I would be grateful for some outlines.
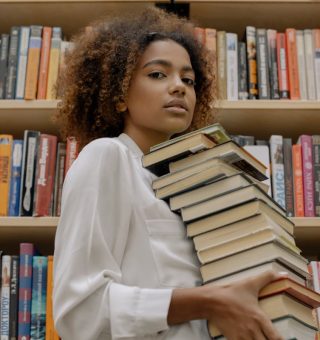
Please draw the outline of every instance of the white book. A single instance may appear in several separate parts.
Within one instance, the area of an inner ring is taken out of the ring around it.
[[[20,35],[18,51],[17,77],[16,83],[15,98],[18,99],[24,99],[25,84],[26,78],[27,63],[28,57],[28,52],[30,33],[30,27],[24,26],[22,26],[19,33]]]
[[[238,100],[238,49],[237,34],[233,33],[226,33],[226,40],[227,62],[227,100]]]
[[[279,135],[272,135],[270,138],[270,147],[272,182],[272,187],[273,199],[284,209],[286,209],[285,196],[285,190],[284,169],[283,146],[283,137]]]
[[[317,100],[320,100],[320,47],[319,43],[316,42],[319,41],[320,41],[320,29],[313,29],[312,32],[313,39],[314,53],[315,76],[316,90],[316,96]]]
[[[314,56],[314,45],[313,41],[312,30],[308,29],[304,29],[304,39],[305,53],[306,69],[307,83],[307,87],[308,99],[311,100],[316,100],[316,88],[315,77]]]
[[[297,51],[298,67],[299,77],[300,93],[300,97],[303,101],[308,99],[307,86],[306,69],[305,54],[304,37],[303,32],[302,30],[296,30],[296,39]]]

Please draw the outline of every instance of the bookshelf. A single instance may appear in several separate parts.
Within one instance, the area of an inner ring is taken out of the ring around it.
[[[320,19],[320,1],[315,0],[176,0],[175,3],[190,3],[190,18],[200,25],[237,33],[242,37],[245,26],[250,25],[281,30],[292,26],[299,29],[319,27]],[[258,101],[218,101],[215,106],[217,120],[232,134],[247,134],[266,139],[272,134],[279,134],[292,137],[294,141],[301,133],[312,134],[320,134],[320,102],[314,101]],[[92,21],[100,18],[107,14],[118,14],[124,11],[129,11],[133,14],[141,11],[144,7],[154,5],[154,1],[146,0],[127,0],[121,1],[91,0],[0,0],[0,32],[9,32],[10,27],[14,25],[25,25],[38,24],[52,26],[61,26],[67,38]],[[58,128],[50,118],[57,108],[58,101],[36,101],[0,100],[0,126],[5,128],[5,132],[11,133],[17,138],[21,138],[25,129],[34,129],[53,134],[58,134]],[[16,218],[2,217],[0,221],[0,249],[10,252],[16,252],[18,241],[31,241],[36,243],[44,254],[52,253],[55,232],[58,218]],[[320,258],[320,218],[292,218],[296,225],[297,245],[302,248],[306,256],[316,255]],[[169,3],[170,1],[161,0],[156,2]]]

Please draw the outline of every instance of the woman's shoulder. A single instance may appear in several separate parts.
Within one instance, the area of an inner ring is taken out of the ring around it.
[[[122,143],[121,143],[119,139],[115,137],[116,138],[103,137],[105,138],[99,138],[92,141],[85,146],[81,152],[84,153],[98,153],[100,154],[101,152],[106,153],[126,153],[128,148],[127,147],[127,146]]]

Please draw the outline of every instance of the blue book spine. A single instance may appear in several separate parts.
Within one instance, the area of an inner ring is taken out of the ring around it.
[[[23,144],[23,140],[14,140],[13,143],[12,151],[11,174],[11,181],[9,197],[9,216],[19,216],[20,196],[21,176],[22,160]]]
[[[32,294],[31,317],[31,340],[45,340],[46,322],[46,300],[47,278],[47,270],[48,262],[46,256],[33,256],[33,273]]]

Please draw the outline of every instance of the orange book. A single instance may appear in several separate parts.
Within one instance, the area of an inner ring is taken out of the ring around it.
[[[288,66],[289,83],[290,99],[297,100],[301,99],[300,98],[300,92],[299,73],[298,64],[297,51],[296,34],[296,30],[292,28],[288,28],[286,31],[287,54]]]
[[[7,216],[8,214],[9,193],[10,187],[10,183],[11,161],[11,155],[13,139],[13,135],[8,135],[2,134],[4,135],[0,135],[0,216]]]
[[[42,33],[42,40],[41,53],[40,60],[39,73],[38,86],[37,95],[37,99],[46,99],[47,82],[48,78],[50,51],[51,44],[52,28],[50,27],[44,27]]]
[[[41,37],[42,31],[42,26],[31,26],[31,31],[29,43],[28,57],[27,68],[25,88],[25,99],[32,100],[36,99],[39,69],[40,56],[42,39]]]
[[[59,340],[59,336],[54,327],[53,314],[52,298],[53,286],[53,256],[49,254],[48,259],[47,280],[47,286],[46,307],[46,333],[45,340]]]
[[[303,217],[305,216],[304,211],[304,199],[303,180],[302,161],[302,157],[301,144],[294,144],[292,147],[292,160],[293,172],[294,190],[295,216],[298,217]]]
[[[77,158],[79,151],[79,144],[75,138],[76,137],[69,137],[67,138],[66,149],[66,155],[65,168],[64,177],[65,177],[67,172],[76,158]]]

